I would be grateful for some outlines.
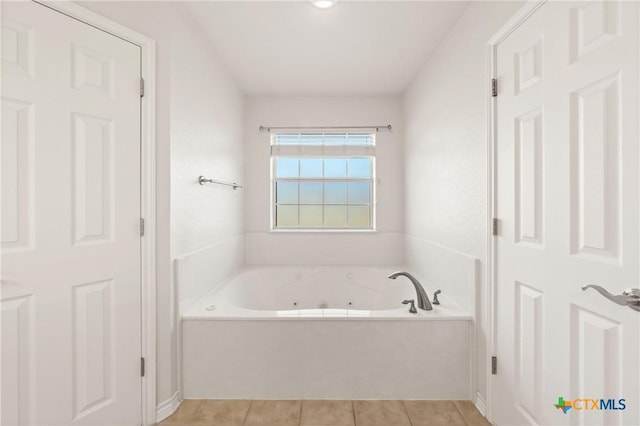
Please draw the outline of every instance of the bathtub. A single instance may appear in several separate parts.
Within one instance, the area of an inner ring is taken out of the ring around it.
[[[395,268],[347,267],[279,267],[248,268],[195,303],[182,316],[183,394],[185,398],[293,399],[471,399],[470,359],[471,315],[445,295],[440,295],[441,304],[428,311],[411,314],[401,300],[417,298],[412,284],[404,276],[392,281],[386,278]],[[428,295],[437,290],[423,283]]]

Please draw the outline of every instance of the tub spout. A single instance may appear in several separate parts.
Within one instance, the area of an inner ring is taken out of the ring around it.
[[[407,272],[398,271],[388,276],[389,279],[395,279],[399,276],[404,276],[409,279],[412,283],[416,291],[417,295],[418,308],[422,310],[431,310],[433,309],[430,301],[424,289],[419,281],[414,276]]]

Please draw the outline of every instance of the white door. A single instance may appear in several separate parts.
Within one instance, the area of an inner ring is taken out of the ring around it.
[[[494,378],[493,419],[499,425],[530,424],[561,425],[640,424],[640,312],[612,303],[592,289],[580,290],[586,284],[600,285],[616,295],[631,287],[640,288],[639,263],[639,83],[639,2],[551,2],[544,4],[496,48],[498,74],[496,164],[496,216],[500,219],[499,236],[495,238],[496,284],[496,326],[497,374]]]
[[[139,425],[141,421],[141,388],[140,365],[141,346],[140,205],[140,47],[33,2],[2,2],[2,216],[1,225],[2,275],[1,299],[2,319],[2,425]]]

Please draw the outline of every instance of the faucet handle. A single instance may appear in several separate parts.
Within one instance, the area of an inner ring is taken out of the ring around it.
[[[415,303],[414,299],[408,299],[410,300],[406,300],[402,301],[402,304],[410,304],[410,307],[409,312],[415,314],[417,313],[416,306],[415,308]]]
[[[439,295],[442,291],[439,289],[434,293],[433,300],[432,304],[436,305],[440,305],[440,303],[438,297],[438,293]]]

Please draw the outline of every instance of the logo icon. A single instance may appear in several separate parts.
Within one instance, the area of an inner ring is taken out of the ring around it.
[[[557,409],[562,410],[565,415],[572,407],[572,405],[571,401],[565,401],[563,397],[559,395],[557,404],[553,404]]]
[[[570,400],[566,400],[560,395],[557,402],[554,406],[565,414],[572,408],[576,411],[589,410],[626,410],[626,399],[591,399],[581,398]]]

